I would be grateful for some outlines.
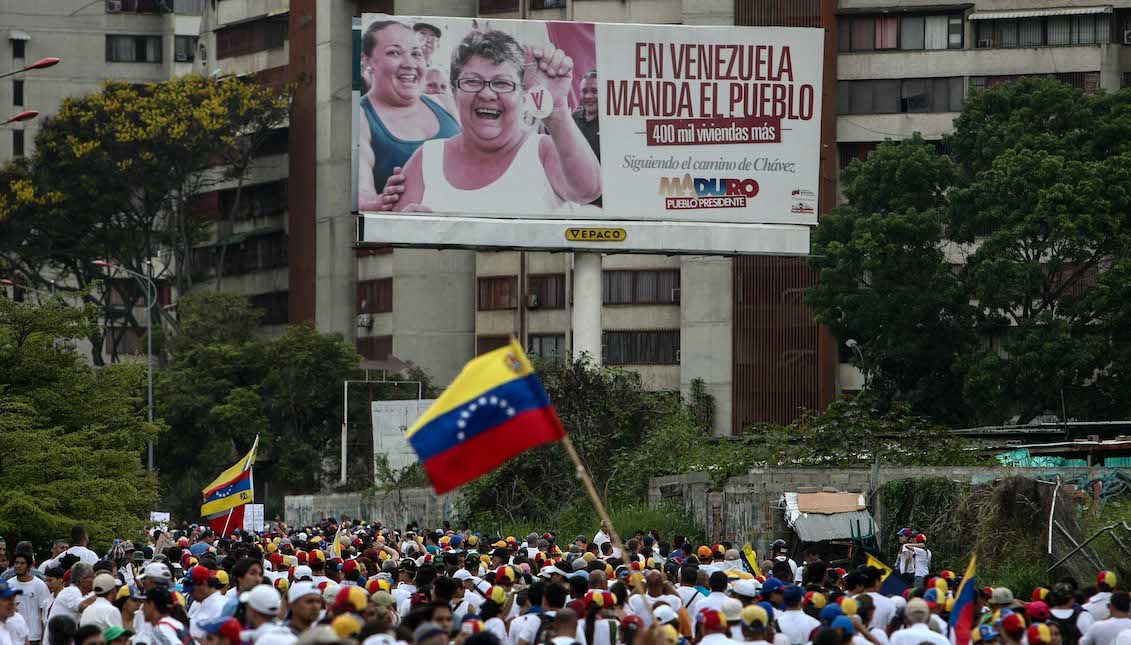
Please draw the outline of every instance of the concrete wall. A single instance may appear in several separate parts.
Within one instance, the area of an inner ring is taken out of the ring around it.
[[[702,379],[707,392],[715,398],[715,422],[714,433],[719,436],[731,434],[733,364],[733,305],[731,296],[733,288],[733,259],[724,257],[695,256],[682,258],[681,263],[680,348],[680,388],[686,399],[693,379]]]
[[[414,521],[426,526],[438,526],[445,520],[453,520],[455,507],[460,502],[457,494],[437,496],[429,488],[414,488],[368,496],[357,493],[285,496],[284,505],[284,519],[291,526],[304,526],[313,524],[323,517],[332,516],[340,519],[342,515],[372,521],[379,521],[388,526],[405,526]]]
[[[372,406],[373,448],[374,458],[380,455],[385,456],[392,471],[396,473],[417,462],[417,456],[404,436],[407,430],[435,402],[434,398],[420,400],[401,400],[373,401]]]
[[[475,252],[458,250],[396,249],[393,255],[396,269],[393,286],[393,354],[400,359],[412,362],[424,368],[438,384],[448,384],[463,365],[474,356],[476,286],[475,281]]]
[[[726,540],[741,543],[784,537],[787,530],[778,502],[785,492],[817,492],[827,487],[839,490],[872,495],[886,482],[910,478],[939,477],[979,484],[1010,476],[1024,476],[1038,479],[1053,478],[1058,474],[1063,478],[1082,475],[1092,478],[1101,478],[1111,473],[1111,469],[1097,468],[881,468],[874,470],[865,468],[824,469],[816,468],[752,468],[748,474],[730,479],[718,490],[711,487],[709,473],[699,473],[653,478],[649,483],[648,504],[655,505],[665,503],[684,507],[707,531],[710,542]],[[877,498],[869,498],[869,507],[878,524],[883,526],[883,510]]]

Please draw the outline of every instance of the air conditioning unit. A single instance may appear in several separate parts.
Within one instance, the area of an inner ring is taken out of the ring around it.
[[[373,324],[372,316],[367,313],[361,313],[357,315],[357,327],[362,328],[371,329]]]
[[[191,56],[185,52],[175,52],[175,62],[191,62],[192,60]]]
[[[992,38],[987,38],[985,39],[981,39],[977,41],[977,48],[990,48],[994,47],[994,42]]]
[[[118,13],[122,11],[122,0],[107,0],[106,9],[108,13]]]
[[[1131,30],[1124,30],[1122,42],[1125,45],[1131,45]]]
[[[537,293],[531,293],[527,295],[527,309],[537,309],[541,307],[541,302]]]

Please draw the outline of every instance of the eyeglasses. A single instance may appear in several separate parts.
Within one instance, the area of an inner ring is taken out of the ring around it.
[[[456,80],[454,84],[459,90],[472,93],[480,93],[484,88],[489,86],[492,91],[497,94],[502,94],[513,93],[517,88],[517,83],[504,79],[494,79],[490,81],[486,81],[480,78],[462,78]]]

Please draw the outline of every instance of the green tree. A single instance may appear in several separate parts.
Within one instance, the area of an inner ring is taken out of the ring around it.
[[[318,333],[311,325],[296,325],[275,338],[262,338],[253,333],[261,312],[251,307],[243,296],[209,291],[192,293],[180,300],[181,330],[169,343],[170,363],[155,381],[159,411],[172,431],[157,447],[158,469],[179,474],[163,491],[166,508],[181,518],[198,516],[201,488],[248,450],[257,435],[261,436],[255,481],[266,482],[271,492],[268,501],[275,509],[284,493],[321,489],[323,469],[337,463],[343,380],[356,377],[358,358],[353,348],[338,335]]]
[[[147,423],[144,404],[144,368],[126,363],[92,370],[75,350],[72,340],[86,338],[100,313],[91,303],[75,309],[56,297],[41,305],[0,299],[0,445],[5,446],[0,462],[0,487],[5,493],[0,501],[0,532],[10,540],[30,540],[38,550],[46,551],[52,539],[67,535],[72,525],[85,524],[96,548],[108,548],[113,538],[139,535],[157,501],[157,478],[144,470],[142,460],[147,442],[157,437],[162,425]]]
[[[19,282],[44,289],[49,283],[80,290],[106,277],[106,270],[91,261],[102,257],[133,271],[174,284],[182,294],[193,283],[189,249],[203,239],[206,222],[192,210],[195,198],[225,182],[235,181],[238,192],[256,154],[273,129],[285,124],[290,102],[290,90],[232,78],[214,79],[192,75],[141,87],[121,81],[108,81],[99,92],[63,100],[57,113],[45,121],[35,137],[35,154],[0,171],[0,265]],[[145,327],[134,315],[135,305],[145,302],[145,290],[126,277],[123,282],[107,280],[89,294],[110,314],[111,324],[92,332],[93,360],[100,365],[103,331],[113,334],[113,348],[128,330]],[[122,300],[111,306],[110,291],[116,286]],[[164,315],[165,323],[175,324],[175,320]]]
[[[945,157],[918,139],[882,144],[867,161],[852,163],[845,173],[847,206],[837,209],[816,231],[812,264],[820,274],[820,284],[809,292],[809,302],[839,338],[855,338],[861,343],[871,392],[881,403],[902,397],[913,402],[915,411],[950,421],[1000,423],[1017,416],[1023,421],[1048,411],[1088,420],[1121,417],[1131,411],[1126,388],[1129,353],[1121,295],[1131,241],[1131,108],[1131,91],[1089,95],[1049,79],[1026,79],[972,95],[944,143]]]

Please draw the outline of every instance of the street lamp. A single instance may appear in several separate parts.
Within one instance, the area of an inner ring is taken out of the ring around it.
[[[28,110],[23,112],[19,113],[0,124],[1,125],[7,125],[12,123],[25,121],[36,118],[39,114],[39,112],[34,110]]]
[[[0,78],[3,78],[28,71],[48,68],[57,65],[60,61],[60,59],[56,57],[47,57],[34,62],[22,68],[14,70],[4,74],[0,74]]]
[[[845,345],[854,351],[860,362],[860,367],[864,377],[864,381],[863,388],[867,388],[869,380],[869,373],[866,367],[864,356],[859,343],[854,339],[850,338],[845,341]]]
[[[152,280],[147,276],[124,267],[112,264],[104,260],[99,259],[92,262],[95,266],[105,268],[109,271],[120,270],[134,277],[146,287],[147,302],[146,313],[147,348],[147,379],[148,401],[148,421],[152,423],[154,418],[153,380],[152,375],[152,309],[156,295],[156,287]],[[148,443],[148,467],[149,471],[154,471],[154,445],[152,439]]]

